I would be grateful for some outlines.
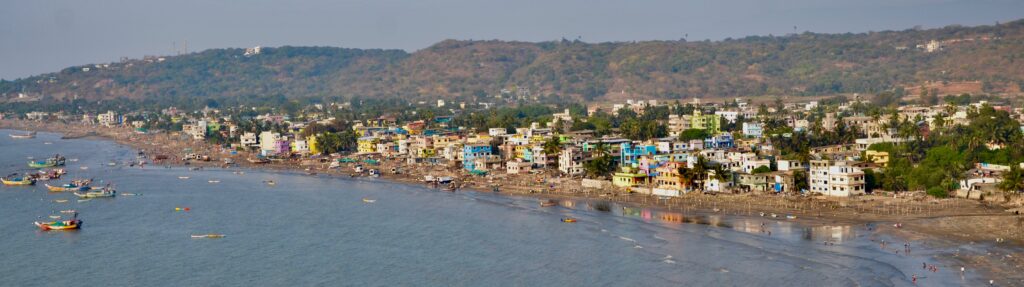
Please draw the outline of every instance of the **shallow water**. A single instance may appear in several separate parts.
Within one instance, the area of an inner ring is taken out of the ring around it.
[[[135,152],[110,142],[93,140],[60,140],[57,134],[42,133],[34,140],[14,140],[7,136],[10,130],[0,130],[0,173],[25,172],[29,156],[41,159],[58,152],[78,162],[68,162],[69,173],[61,183],[71,178],[96,178],[97,185],[112,184],[121,192],[140,195],[78,202],[70,193],[48,193],[44,186],[0,188],[0,286],[308,286],[312,285],[533,286],[911,286],[911,274],[923,275],[917,283],[931,286],[967,284],[954,272],[922,273],[921,262],[934,260],[930,249],[915,250],[911,256],[880,250],[872,233],[862,226],[806,227],[782,219],[697,216],[615,206],[610,213],[593,211],[586,201],[563,201],[560,207],[539,208],[536,199],[468,192],[448,193],[420,186],[394,183],[373,179],[352,179],[247,170],[241,175],[222,168],[192,171],[185,168],[129,167],[122,164],[135,158]],[[38,232],[31,223],[67,209],[79,210],[84,229],[68,232]],[[190,234],[225,233],[222,239],[191,239]],[[575,225],[559,222],[566,215],[580,219]],[[375,204],[363,203],[362,198],[376,198]],[[264,184],[265,179],[276,181],[275,187]],[[175,207],[188,207],[191,211],[175,211]],[[825,239],[837,244],[825,246]]]

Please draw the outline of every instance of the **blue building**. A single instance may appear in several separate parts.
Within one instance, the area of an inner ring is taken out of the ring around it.
[[[463,148],[463,161],[462,161],[464,169],[471,171],[476,170],[474,161],[478,158],[490,156],[492,153],[492,149],[490,145],[482,144],[475,144],[473,145],[465,145]]]
[[[716,136],[708,138],[704,140],[704,144],[706,149],[725,149],[734,147],[734,140],[731,134],[727,133],[723,133]]]
[[[742,129],[744,136],[759,138],[762,137],[763,131],[762,125],[759,123],[752,123],[744,122],[742,125]]]
[[[654,145],[639,145],[634,147],[630,142],[620,144],[621,153],[620,151],[620,165],[625,166],[636,166],[640,157],[647,155],[653,155],[657,154],[657,147]]]

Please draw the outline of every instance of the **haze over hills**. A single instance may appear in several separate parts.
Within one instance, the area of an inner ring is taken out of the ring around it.
[[[259,54],[246,56],[243,48],[215,49],[179,56],[156,57],[105,64],[69,67],[61,71],[12,81],[0,81],[0,94],[5,101],[38,100],[48,101],[165,98],[215,98],[279,96],[292,97],[400,97],[408,99],[442,99],[480,101],[503,90],[526,89],[541,100],[548,98],[594,101],[633,98],[674,99],[711,96],[822,95],[845,93],[873,93],[898,87],[922,85],[939,86],[943,83],[970,82],[965,89],[991,93],[1019,93],[1024,83],[1024,19],[992,26],[965,27],[953,26],[938,29],[893,31],[856,34],[805,34],[695,42],[671,41],[588,43],[573,41],[545,42],[468,41],[446,40],[419,51],[302,47],[262,48]]]

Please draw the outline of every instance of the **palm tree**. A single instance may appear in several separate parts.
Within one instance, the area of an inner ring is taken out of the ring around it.
[[[1024,191],[1024,173],[1019,166],[1011,166],[1011,170],[1004,173],[1002,180],[998,186],[1001,190],[1007,191],[1020,192]]]

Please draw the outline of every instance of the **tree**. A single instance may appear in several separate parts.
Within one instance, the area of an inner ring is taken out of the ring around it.
[[[754,169],[751,173],[753,174],[757,174],[762,173],[771,172],[771,168],[767,166],[762,165]]]
[[[561,150],[561,144],[557,136],[553,136],[543,143],[543,147],[544,153],[550,157],[558,154]]]
[[[680,133],[679,138],[680,141],[698,140],[696,139],[702,140],[710,136],[706,130],[700,129],[687,129]]]
[[[1011,192],[1024,192],[1024,171],[1017,165],[1013,165],[1010,170],[1004,173],[1002,180],[998,185],[1001,190]]]

